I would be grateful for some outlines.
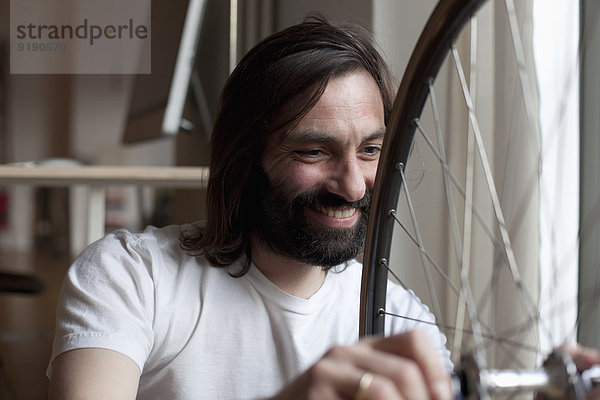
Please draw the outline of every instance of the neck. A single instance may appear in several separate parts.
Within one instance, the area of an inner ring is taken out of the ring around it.
[[[267,245],[258,239],[252,238],[252,260],[254,264],[268,279],[285,292],[294,296],[307,299],[317,292],[324,282],[327,272],[320,267],[299,262],[286,257],[274,251]]]

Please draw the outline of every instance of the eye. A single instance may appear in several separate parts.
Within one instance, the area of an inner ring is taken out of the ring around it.
[[[368,145],[362,148],[362,153],[367,156],[370,157],[378,157],[381,151],[381,146],[379,145]]]
[[[294,153],[303,158],[310,159],[316,159],[324,155],[324,152],[320,149],[304,149],[300,150],[296,150]]]

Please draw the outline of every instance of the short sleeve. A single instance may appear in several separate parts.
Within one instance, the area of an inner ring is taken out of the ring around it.
[[[152,252],[140,246],[138,237],[126,231],[117,231],[88,247],[69,269],[62,286],[57,308],[57,321],[51,359],[47,374],[51,376],[53,362],[57,356],[66,351],[83,348],[104,348],[119,352],[129,357],[137,363],[141,371],[153,345],[154,286],[152,276]]]

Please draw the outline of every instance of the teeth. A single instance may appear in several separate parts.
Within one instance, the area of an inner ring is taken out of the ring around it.
[[[341,209],[327,208],[323,207],[317,204],[316,209],[322,213],[330,217],[333,217],[338,219],[347,218],[351,216],[356,212],[356,208],[351,208],[340,210]]]

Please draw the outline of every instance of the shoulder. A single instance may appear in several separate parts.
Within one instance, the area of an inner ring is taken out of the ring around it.
[[[181,253],[184,253],[180,246],[180,237],[187,230],[191,229],[192,225],[172,225],[161,228],[149,226],[142,232],[132,232],[125,229],[121,229],[115,230],[86,248],[79,258],[85,258],[94,257],[100,255],[106,255],[118,257],[143,258],[147,258],[161,254],[168,254],[172,256],[177,256]]]
[[[443,332],[439,328],[435,315],[431,312],[428,306],[422,302],[420,298],[411,290],[392,282],[388,282],[388,294],[386,300],[386,309],[392,314],[397,316],[386,320],[386,334],[405,331],[414,329],[418,329],[426,334],[436,349],[441,361],[450,372],[453,366],[450,360],[450,354],[446,347],[446,338]]]
[[[419,315],[426,320],[430,321],[434,319],[429,309],[413,291],[402,286],[392,281],[388,281],[387,296],[387,309],[392,308],[394,312],[399,314],[416,316]]]
[[[122,249],[146,252],[158,249],[165,249],[178,245],[180,236],[186,228],[180,225],[171,225],[163,228],[157,228],[149,225],[143,232],[132,232],[125,229],[119,229],[112,232],[96,242],[90,245],[86,250],[92,252],[100,250],[113,250],[117,251]]]
[[[175,270],[192,263],[198,265],[195,259],[181,249],[179,238],[186,229],[190,229],[190,225],[172,225],[163,228],[147,227],[143,232],[133,232],[122,229],[114,231],[87,247],[74,262],[70,270],[70,274],[76,274],[81,279],[89,277],[96,281],[103,278],[111,280],[128,275],[133,281],[142,282],[147,279],[154,280],[158,270]]]

